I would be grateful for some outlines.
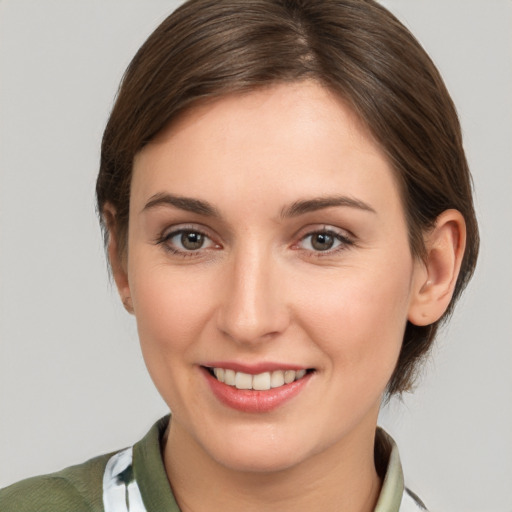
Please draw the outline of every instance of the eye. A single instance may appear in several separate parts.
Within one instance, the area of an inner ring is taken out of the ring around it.
[[[204,245],[206,237],[202,233],[190,231],[185,231],[180,234],[176,235],[171,239],[178,238],[181,245],[184,249],[189,250],[196,250],[200,249]],[[174,243],[176,244],[177,240]]]
[[[308,244],[313,249],[319,251],[324,251],[332,249],[337,241],[335,237],[329,233],[325,232],[323,233],[315,233],[307,236]]]
[[[211,238],[204,233],[196,229],[185,229],[181,229],[175,230],[163,235],[158,241],[158,243],[163,244],[167,250],[173,253],[185,255],[188,253],[194,254],[194,253],[204,249],[218,248],[219,246],[211,240]]]
[[[336,252],[337,250],[341,250],[353,244],[352,240],[338,232],[328,229],[322,229],[305,235],[299,242],[298,247],[305,250],[316,252]]]

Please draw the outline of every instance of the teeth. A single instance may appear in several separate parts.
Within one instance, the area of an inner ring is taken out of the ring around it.
[[[241,372],[236,372],[235,385],[236,389],[252,389],[252,380],[253,380],[251,375]]]
[[[305,376],[306,372],[306,370],[305,369],[301,369],[296,372],[296,380],[297,380]]]
[[[224,383],[229,384],[227,385],[235,386],[235,372],[232,370],[226,369],[224,372]]]
[[[303,378],[306,374],[306,370],[302,369],[297,371],[291,370],[280,370],[253,375],[242,372],[236,372],[230,369],[217,368],[213,368],[213,372],[217,380],[241,390],[257,390],[264,391],[273,388],[277,388]]]
[[[284,372],[284,378],[285,384],[288,384],[294,381],[295,380],[296,372],[292,370],[288,370]]]
[[[284,372],[282,371],[273,371],[271,377],[271,387],[274,388],[283,386],[285,382],[284,379]]]
[[[271,376],[269,372],[262,373],[252,376],[252,389],[257,390],[269,390],[271,387]]]

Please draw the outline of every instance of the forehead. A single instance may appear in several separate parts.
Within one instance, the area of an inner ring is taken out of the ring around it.
[[[335,192],[341,193],[371,195],[370,184],[375,189],[385,186],[388,192],[398,193],[393,171],[382,151],[365,126],[343,100],[315,82],[276,85],[241,94],[228,95],[191,108],[138,153],[135,159],[131,196],[148,197],[169,188],[175,193],[200,197],[219,192],[219,201],[230,200],[237,197],[251,198],[256,201],[267,200],[280,194],[282,201],[292,200],[297,195],[324,195]]]
[[[297,82],[270,84],[246,91],[231,93],[198,100],[176,117],[152,139],[148,146],[158,145],[167,142],[171,137],[184,136],[190,132],[197,136],[209,129],[208,123],[216,124],[221,130],[207,134],[218,139],[234,134],[227,131],[233,126],[239,134],[244,135],[240,130],[240,123],[244,122],[248,131],[256,128],[256,122],[270,129],[266,134],[267,138],[273,130],[285,124],[294,128],[293,132],[281,132],[281,141],[287,136],[292,137],[302,128],[315,129],[320,137],[323,133],[322,127],[326,126],[326,121],[338,121],[338,128],[345,126],[344,135],[354,138],[364,137],[378,148],[378,144],[365,124],[355,113],[346,100],[315,80],[306,80]]]

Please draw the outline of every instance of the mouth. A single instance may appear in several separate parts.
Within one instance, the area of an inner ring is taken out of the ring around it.
[[[225,406],[244,413],[268,413],[279,408],[304,393],[309,389],[317,371],[313,368],[306,368],[302,366],[276,362],[264,362],[248,364],[236,361],[214,361],[200,365],[201,371],[214,397]]]
[[[291,368],[283,369],[266,367],[257,369],[252,367],[249,371],[260,371],[260,373],[251,373],[239,371],[246,368],[226,368],[220,365],[200,366],[213,394],[221,403],[230,408],[245,413],[268,413],[282,406],[304,392],[309,386],[316,370],[312,369]],[[232,364],[229,366],[240,366]]]
[[[220,382],[239,390],[267,391],[283,387],[291,384],[302,379],[307,375],[313,372],[313,369],[301,369],[297,370],[287,369],[268,371],[256,374],[251,374],[226,368],[218,367],[204,367],[210,375]]]

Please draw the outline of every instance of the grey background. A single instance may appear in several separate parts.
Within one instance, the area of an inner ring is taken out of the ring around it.
[[[124,312],[108,279],[102,246],[93,204],[101,134],[122,72],[141,43],[178,2],[159,0],[0,0],[0,487],[27,476],[51,471],[133,443],[167,410],[147,375],[140,354],[133,319]],[[423,497],[433,512],[511,512],[512,508],[512,346],[508,321],[512,315],[512,209],[511,202],[512,122],[512,4],[510,0],[391,0],[384,2],[415,33],[439,67],[460,111],[468,157],[474,174],[477,207],[482,233],[482,248],[478,270],[449,327],[441,335],[416,393],[382,411],[381,422],[398,441],[408,485]]]

